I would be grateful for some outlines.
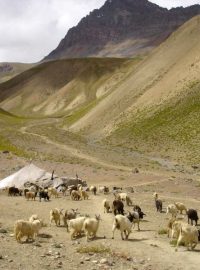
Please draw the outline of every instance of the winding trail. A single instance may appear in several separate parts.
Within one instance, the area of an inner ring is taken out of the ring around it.
[[[78,158],[83,159],[92,163],[100,165],[111,169],[115,169],[120,170],[132,172],[132,168],[127,166],[124,166],[114,165],[110,163],[104,161],[100,159],[89,155],[81,152],[81,151],[71,146],[56,142],[50,139],[46,136],[37,134],[36,133],[28,132],[27,129],[35,125],[28,125],[30,126],[21,127],[20,130],[21,133],[38,137],[47,143],[57,147],[63,150],[63,149],[70,153],[72,155]]]

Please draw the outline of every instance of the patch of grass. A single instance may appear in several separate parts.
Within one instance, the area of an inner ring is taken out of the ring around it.
[[[84,116],[99,103],[100,99],[98,100],[94,100],[88,104],[76,111],[72,114],[66,117],[65,117],[64,121],[64,125],[65,125],[69,126],[73,124]]]
[[[81,246],[77,248],[77,252],[80,253],[111,253],[111,252],[110,248],[106,247],[102,245],[97,245],[93,246]]]
[[[158,234],[161,235],[167,234],[168,232],[168,230],[164,228],[162,228],[158,230]]]
[[[137,149],[145,153],[157,153],[167,155],[171,157],[174,157],[180,160],[187,160],[189,165],[199,161],[200,147],[200,127],[199,123],[200,115],[200,108],[199,104],[200,96],[200,81],[194,81],[184,87],[185,89],[184,94],[175,98],[168,103],[158,108],[153,107],[137,113],[137,114],[118,125],[118,127],[107,139],[114,145],[117,143],[121,143],[125,147]]]
[[[29,158],[33,157],[32,156],[31,154],[18,147],[13,144],[7,139],[4,137],[0,135],[0,151],[3,151],[7,150],[18,156]]]
[[[177,244],[177,239],[173,239],[171,240],[170,241],[170,245],[174,246],[174,248]]]

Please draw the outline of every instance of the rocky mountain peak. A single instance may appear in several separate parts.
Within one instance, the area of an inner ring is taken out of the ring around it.
[[[99,9],[94,10],[80,21],[76,27],[71,28],[55,50],[50,53],[44,60],[50,60],[64,58],[71,58],[97,56],[131,57],[138,54],[147,52],[149,50],[158,45],[163,41],[174,31],[181,25],[194,16],[200,13],[200,6],[196,5],[185,8],[182,7],[169,10],[161,7],[146,0],[107,0],[103,6]]]

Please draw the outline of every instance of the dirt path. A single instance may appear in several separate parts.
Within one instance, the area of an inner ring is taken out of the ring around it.
[[[114,169],[126,171],[131,171],[132,169],[132,168],[125,166],[114,165],[107,162],[105,162],[97,158],[86,154],[75,148],[71,146],[67,145],[57,142],[53,141],[46,136],[26,131],[26,129],[32,127],[30,126],[26,127],[23,127],[19,129],[22,134],[26,134],[38,137],[48,144],[54,145],[55,146],[61,149],[63,149],[70,153],[72,155],[81,159],[83,159],[90,162],[94,164],[96,164],[112,169]]]

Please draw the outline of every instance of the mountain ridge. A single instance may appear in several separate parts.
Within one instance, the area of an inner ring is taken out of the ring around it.
[[[186,8],[180,7],[168,10],[146,0],[114,0],[116,1],[107,0],[103,6],[99,9],[96,9],[88,15],[80,20],[77,26],[73,27],[67,32],[66,36],[62,39],[57,48],[44,58],[45,61],[64,58],[91,57],[91,56],[104,57],[130,57],[142,53],[146,53],[166,39],[167,37],[181,25],[194,16],[200,14],[200,5],[194,5]]]

